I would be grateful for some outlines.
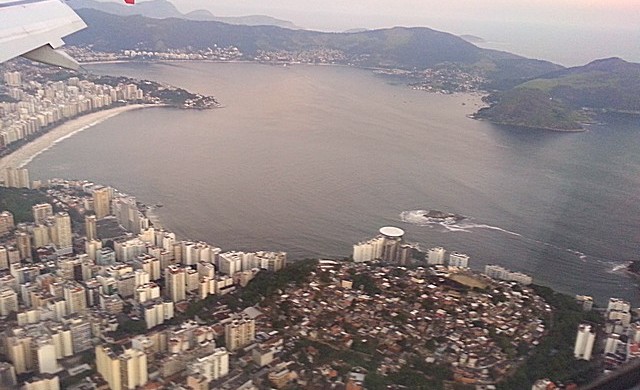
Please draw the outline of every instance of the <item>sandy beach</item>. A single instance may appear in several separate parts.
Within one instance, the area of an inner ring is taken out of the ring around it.
[[[79,132],[87,129],[95,125],[121,113],[147,107],[154,107],[154,105],[135,104],[113,108],[92,113],[70,120],[54,128],[45,134],[30,142],[8,155],[0,158],[0,176],[4,177],[4,170],[8,167],[21,167],[29,163],[35,157],[57,143]]]

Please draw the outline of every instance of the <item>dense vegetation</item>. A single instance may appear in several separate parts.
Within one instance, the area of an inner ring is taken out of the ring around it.
[[[611,58],[594,61],[584,66],[571,68],[551,73],[525,83],[521,87],[539,90],[549,93],[552,97],[566,102],[574,107],[587,107],[591,109],[640,113],[640,97],[637,92],[640,88],[640,64],[630,63],[618,58]]]
[[[8,210],[13,214],[15,223],[26,222],[33,222],[32,206],[41,203],[48,203],[49,201],[46,195],[39,191],[22,188],[10,188],[0,187],[0,211]]]
[[[585,322],[598,324],[604,321],[598,312],[583,312],[572,297],[556,292],[547,287],[539,286],[534,286],[537,293],[554,309],[553,314],[546,319],[548,333],[539,345],[532,349],[528,358],[509,379],[499,384],[498,388],[506,390],[515,389],[528,389],[537,379],[548,378],[557,382],[573,382],[579,385],[586,383],[594,379],[599,373],[597,361],[576,361],[573,355],[573,351],[576,334],[579,324]]]
[[[579,123],[589,118],[580,112],[573,109],[560,101],[553,99],[549,93],[540,90],[527,88],[515,88],[515,89],[491,96],[495,103],[489,107],[481,109],[476,115],[477,118],[487,119],[495,123],[508,125],[559,130],[581,130],[583,126]]]
[[[589,121],[589,116],[582,109],[586,108],[592,111],[608,111],[640,114],[640,97],[637,92],[640,88],[640,64],[629,63],[618,58],[598,60],[584,66],[552,72],[521,84],[508,91],[494,93],[489,99],[491,106],[478,112],[477,117],[487,119],[496,123],[538,128],[547,128],[561,130],[573,130],[581,128],[580,122]]]

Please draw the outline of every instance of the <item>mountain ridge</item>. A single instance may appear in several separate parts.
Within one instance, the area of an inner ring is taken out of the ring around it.
[[[83,9],[92,9],[111,14],[122,16],[140,15],[146,17],[162,19],[169,18],[176,18],[188,20],[205,21],[214,21],[231,24],[254,26],[263,25],[270,25],[292,29],[300,29],[294,23],[287,21],[264,15],[251,15],[235,17],[222,17],[216,16],[209,11],[202,9],[191,11],[185,14],[181,12],[170,2],[166,0],[152,0],[138,3],[134,6],[129,6],[119,3],[103,2],[95,0],[68,0],[67,4],[77,11]]]
[[[73,45],[92,45],[96,50],[113,51],[129,49],[153,50],[178,49],[189,47],[197,49],[206,49],[214,44],[221,46],[237,46],[251,60],[260,51],[291,51],[296,52],[323,49],[342,51],[348,59],[345,63],[363,67],[395,68],[408,70],[425,69],[444,64],[456,64],[474,71],[485,73],[492,88],[504,89],[553,71],[564,68],[547,61],[529,59],[509,53],[480,48],[455,35],[423,27],[398,27],[349,33],[332,33],[304,30],[294,30],[271,26],[253,26],[233,25],[212,21],[194,21],[175,18],[153,19],[137,15],[119,16],[91,9],[81,9],[77,11],[90,27],[69,37],[66,42]]]

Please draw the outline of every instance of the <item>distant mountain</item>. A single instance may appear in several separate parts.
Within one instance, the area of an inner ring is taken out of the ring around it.
[[[352,33],[326,33],[313,31],[285,29],[273,26],[252,26],[232,25],[209,21],[195,21],[176,19],[151,19],[136,15],[123,17],[90,9],[80,9],[78,12],[88,24],[88,28],[67,38],[67,43],[76,45],[91,44],[98,50],[111,51],[136,48],[150,50],[163,50],[169,48],[186,48],[205,49],[216,44],[220,46],[237,46],[250,60],[259,51],[299,51],[329,49],[342,51],[352,63],[365,67],[399,68],[408,70],[429,68],[439,65],[452,63],[471,69],[482,71],[491,80],[490,87],[503,89],[563,68],[547,61],[533,60],[508,53],[479,48],[454,35],[425,28],[406,28],[400,27]]]
[[[480,110],[476,116],[500,123],[539,128],[570,129],[581,129],[580,122],[586,120],[585,109],[592,111],[608,111],[640,114],[640,64],[630,63],[618,58],[609,58],[594,61],[586,65],[552,72],[518,85],[514,89],[494,94],[490,98],[491,103],[490,107]]]
[[[207,10],[196,10],[183,15],[172,3],[167,0],[154,0],[137,3],[134,7],[119,3],[105,2],[94,0],[68,0],[67,2],[74,10],[87,9],[93,9],[112,14],[123,16],[139,15],[151,18],[163,19],[168,18],[175,18],[202,21],[214,21],[231,24],[255,26],[260,25],[265,25],[278,26],[283,28],[298,29],[296,25],[291,22],[274,18],[269,16],[259,15],[254,15],[238,17],[217,17]]]
[[[460,35],[461,38],[471,43],[476,44],[482,43],[486,43],[486,41],[482,38],[477,36],[466,34],[462,35]]]
[[[364,28],[354,28],[346,30],[345,29],[344,33],[356,33],[365,32],[369,30],[365,28]]]

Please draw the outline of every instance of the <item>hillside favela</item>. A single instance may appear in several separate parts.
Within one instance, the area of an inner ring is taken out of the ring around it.
[[[608,9],[562,0],[528,7],[483,0],[464,9],[427,0],[423,6],[409,1],[318,5],[284,0],[276,4],[151,0],[125,6],[123,1],[45,0],[21,5],[25,10],[51,2],[88,25],[63,39],[71,67],[23,51],[0,63],[0,390],[89,390],[426,389],[471,390],[635,389],[640,383],[640,263],[638,234],[640,181],[640,51],[615,37],[640,37],[627,1]],[[544,9],[581,14],[586,24],[557,22]],[[0,2],[0,36],[17,6]],[[24,17],[24,31],[36,11]],[[488,20],[477,7],[494,13]]]

